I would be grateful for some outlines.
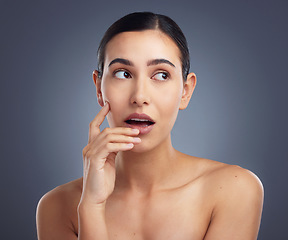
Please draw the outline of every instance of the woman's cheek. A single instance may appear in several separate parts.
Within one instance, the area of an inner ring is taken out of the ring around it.
[[[123,117],[123,109],[125,109],[124,103],[125,103],[123,94],[119,94],[119,90],[117,91],[112,91],[110,88],[110,91],[107,91],[107,88],[103,95],[104,101],[106,101],[109,103],[110,107],[110,111],[107,116],[107,120],[109,124],[110,127],[115,127],[120,125],[118,124],[122,124],[119,122]]]
[[[162,107],[163,115],[165,115],[166,119],[170,119],[171,123],[170,124],[174,125],[174,123],[176,120],[178,114],[181,98],[182,95],[178,93],[181,91],[177,91],[171,92],[170,90],[170,94],[166,94],[161,97],[163,97],[162,99],[164,104],[162,104]]]

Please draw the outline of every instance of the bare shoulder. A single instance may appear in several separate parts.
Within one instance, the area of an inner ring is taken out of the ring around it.
[[[231,165],[216,161],[208,159],[203,158],[191,157],[196,164],[198,171],[198,175],[204,183],[209,185],[213,188],[226,189],[230,191],[232,190],[239,191],[242,187],[245,191],[252,190],[257,190],[261,192],[263,191],[263,186],[259,178],[252,172],[239,166],[235,165]],[[195,163],[193,166],[195,167]]]
[[[262,183],[254,173],[241,167],[227,164],[207,159],[198,158],[194,158],[194,166],[198,169],[199,177],[197,178],[201,191],[201,199],[207,203],[208,209],[210,209],[210,221],[208,229],[204,239],[206,240],[221,239],[233,239],[237,240],[250,239],[257,239],[257,236],[260,224],[263,204],[264,194]]]
[[[215,161],[209,160],[208,161],[213,161],[215,166],[211,168],[211,171],[207,178],[213,183],[214,187],[219,187],[219,189],[223,189],[224,194],[226,189],[229,195],[234,192],[241,194],[241,190],[245,195],[250,194],[256,193],[262,195],[263,191],[263,186],[259,178],[252,172],[248,170],[236,165],[232,165],[221,163],[215,163]]]
[[[221,209],[221,212],[224,212],[231,207],[230,210],[236,208],[249,209],[254,208],[254,210],[258,209],[258,216],[260,213],[262,208],[264,195],[264,191],[263,186],[259,178],[252,172],[239,166],[227,164],[207,159],[201,159],[204,170],[202,172],[203,176],[202,177],[203,188],[207,191],[207,195],[211,199],[213,199],[214,213]]]
[[[199,181],[205,199],[211,207],[211,217],[208,229],[204,239],[206,240],[219,239],[233,239],[237,240],[248,239],[257,239],[257,236],[260,224],[263,204],[264,194],[263,186],[260,180],[253,172],[238,166],[226,164],[206,159],[197,159],[200,171]]]
[[[217,201],[223,202],[229,199],[234,202],[244,198],[249,199],[254,198],[260,202],[263,201],[263,197],[264,193],[263,186],[259,178],[252,172],[239,166],[226,164],[224,163],[208,159],[195,157],[186,155],[182,157],[187,159],[191,166],[189,171],[193,176],[192,181],[194,182],[195,178],[202,187],[201,188],[206,197],[213,200],[216,205]]]
[[[65,184],[61,185],[46,193],[40,200],[37,207],[41,207],[41,205],[46,205],[46,207],[58,205],[64,204],[66,207],[68,203],[69,203],[80,200],[77,198],[81,195],[82,187],[82,178],[80,178]]]
[[[73,219],[75,219],[77,211],[77,207],[81,196],[82,186],[82,178],[70,182],[62,185],[55,188],[44,195],[40,200],[37,207],[36,221],[37,225],[37,231],[39,239],[47,239],[48,236],[55,237],[50,234],[56,234],[61,232],[65,232],[68,234],[72,234],[76,232]],[[60,230],[61,227],[61,231],[57,231],[58,228]]]

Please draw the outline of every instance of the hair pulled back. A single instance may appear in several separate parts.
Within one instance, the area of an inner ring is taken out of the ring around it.
[[[183,80],[185,81],[189,72],[190,65],[190,61],[189,52],[186,39],[182,31],[178,25],[170,18],[164,15],[159,14],[155,14],[151,12],[136,12],[127,15],[121,18],[111,25],[106,32],[103,37],[100,43],[98,50],[98,65],[99,77],[101,77],[103,72],[105,57],[105,52],[107,43],[115,36],[120,33],[124,32],[128,32],[150,30],[159,30],[171,38],[175,42],[179,49],[181,54],[182,72]]]

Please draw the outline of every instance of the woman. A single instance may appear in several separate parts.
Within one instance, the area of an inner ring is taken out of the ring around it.
[[[98,101],[102,108],[90,125],[88,145],[83,149],[84,171],[82,178],[56,188],[48,193],[40,200],[37,211],[37,227],[39,240],[51,239],[72,240],[140,239],[211,240],[248,240],[256,239],[260,223],[263,200],[263,189],[260,181],[254,174],[242,168],[206,159],[189,156],[174,149],[171,142],[171,131],[179,110],[187,107],[196,84],[196,77],[194,73],[189,73],[189,54],[185,37],[176,23],[166,16],[146,12],[130,14],[115,22],[106,32],[99,46],[98,55],[99,69],[92,74],[96,89]],[[100,125],[107,116],[110,127],[100,131]]]

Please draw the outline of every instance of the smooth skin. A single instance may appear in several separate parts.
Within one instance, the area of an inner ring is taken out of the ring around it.
[[[88,144],[83,150],[83,177],[54,189],[43,196],[39,202],[37,209],[37,231],[39,240],[74,240],[112,240],[116,239],[163,240],[257,240],[263,204],[263,188],[261,182],[253,173],[240,167],[186,155],[174,149],[171,142],[171,132],[179,110],[186,108],[193,93],[196,83],[196,76],[191,72],[183,83],[179,49],[169,37],[155,29],[138,32],[129,32],[118,34],[107,44],[105,58],[103,75],[99,79],[98,72],[94,71],[93,75],[98,101],[102,108],[90,124]],[[124,120],[133,112],[148,114],[155,122],[152,131],[147,134],[142,134],[126,126]],[[110,127],[100,131],[100,127],[106,116]],[[153,60],[166,59],[173,65],[166,63]],[[119,61],[114,59],[123,59],[128,61]]]

